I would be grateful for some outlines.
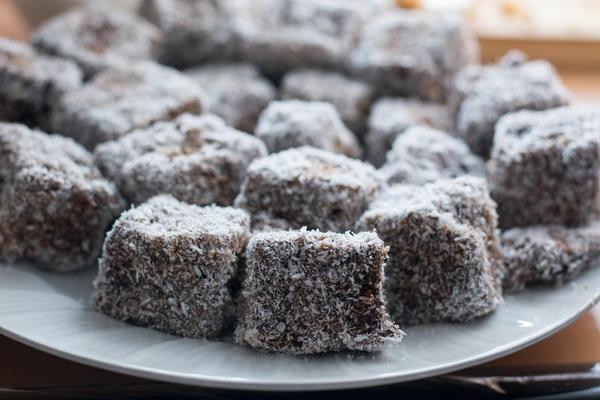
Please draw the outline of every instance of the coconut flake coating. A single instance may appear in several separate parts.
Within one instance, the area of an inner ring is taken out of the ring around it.
[[[208,95],[208,111],[219,116],[225,120],[227,124],[246,132],[254,132],[259,115],[276,96],[276,89],[272,83],[260,75],[258,70],[254,65],[243,63],[213,63],[187,70],[186,73],[196,81]]]
[[[376,166],[380,166],[384,163],[386,155],[397,137],[413,126],[426,126],[446,132],[453,132],[453,119],[446,106],[439,103],[427,102],[416,99],[394,98],[382,98],[373,105],[368,122],[368,131],[365,139],[368,159]]]
[[[498,204],[500,224],[503,228],[541,224],[560,224],[575,226],[587,223],[598,203],[600,171],[600,109],[564,107],[545,111],[520,111],[502,117],[497,124],[495,142],[488,168],[488,177],[492,196]]]
[[[324,71],[316,69],[298,69],[287,73],[281,83],[281,98],[286,99],[295,99],[307,101],[331,103],[339,113],[342,120],[354,133],[360,136],[364,134],[366,122],[373,97],[373,91],[370,85],[337,72]]]
[[[500,117],[508,113],[523,110],[544,110],[565,105],[570,102],[570,96],[552,65],[545,60],[527,61],[524,55],[518,52],[513,51],[508,53],[496,64],[481,66],[469,66],[462,70],[457,77],[455,83],[453,106],[456,110],[456,134],[463,138],[476,154],[488,158],[494,139],[494,128]]]
[[[576,228],[569,228],[558,225],[542,225],[523,228],[514,228],[501,233],[501,248],[506,275],[504,281],[504,288],[511,291],[522,290],[528,283],[543,282],[548,282],[560,285],[576,277],[586,270],[600,265],[600,222],[595,220],[590,225]]]
[[[71,92],[63,97],[53,112],[52,121],[52,129],[72,137],[89,149],[93,149],[97,144],[118,138],[136,129],[144,128],[157,121],[170,120],[185,112],[200,113],[205,109],[205,94],[193,80],[175,70],[147,61],[141,61],[120,69],[107,69],[97,75],[80,90]]]
[[[336,110],[331,104],[323,102],[309,102],[297,100],[272,101],[260,116],[255,132],[256,136],[263,140],[270,152],[276,152],[294,147],[311,146],[357,158],[361,153],[361,148],[354,134],[346,128]]]
[[[253,0],[246,17],[241,18],[237,28],[240,39],[242,59],[258,66],[269,75],[281,75],[289,70],[302,67],[338,68],[342,67],[364,21],[373,11],[373,6],[360,1],[330,0],[325,2],[320,0]]]
[[[423,186],[398,185],[383,193],[363,215],[357,225],[358,230],[375,230],[390,249],[389,260],[386,266],[385,290],[390,314],[399,325],[444,321],[459,322],[471,320],[493,311],[501,300],[501,282],[503,271],[499,259],[498,241],[496,233],[496,212],[483,178],[462,177],[451,180],[442,180]]]
[[[256,160],[250,165],[240,193],[235,202],[236,206],[246,209],[251,215],[260,214],[260,219],[264,221],[265,213],[272,218],[287,221],[291,228],[299,229],[305,226],[311,229],[318,229],[325,231],[343,232],[350,229],[379,191],[382,183],[373,167],[365,163],[337,154],[311,147],[302,147],[284,151]]]
[[[50,107],[66,92],[80,87],[82,78],[81,72],[77,66],[68,61],[39,54],[27,44],[6,39],[0,37],[0,120],[23,122],[32,125],[43,125],[47,120]]]
[[[444,132],[423,126],[415,126],[407,130],[395,140],[391,150],[387,153],[387,160],[380,170],[383,179],[390,184],[398,183],[420,185],[445,178],[454,178],[464,175],[485,176],[485,166],[483,160],[472,153],[466,143]]]
[[[440,101],[446,98],[453,79],[456,72],[466,65],[477,62],[478,56],[478,47],[474,36],[464,21],[456,14],[440,14],[420,11],[397,10],[379,14],[367,23],[351,56],[351,69],[355,75],[372,83],[383,93],[406,96],[414,96],[426,99]]]
[[[180,202],[168,195],[161,195],[123,213],[108,234],[104,244],[97,277],[94,282],[93,299],[98,310],[116,319],[180,336],[197,338],[218,336],[226,321],[232,299],[228,287],[235,273],[239,256],[249,238],[249,216],[241,210],[214,206],[200,207]]]
[[[103,69],[128,60],[136,60],[153,58],[162,40],[162,34],[156,27],[143,19],[130,14],[94,4],[88,4],[58,15],[49,20],[33,33],[32,42],[40,51],[74,61],[83,69],[86,75],[90,76]]]
[[[245,0],[143,0],[139,9],[140,15],[156,25],[162,32],[165,40],[159,50],[158,58],[160,62],[180,68],[188,67],[217,59],[221,60],[234,58],[238,52],[238,42],[234,27],[238,14],[243,13],[246,8],[252,6]]]
[[[297,355],[349,350],[374,352],[380,350],[385,344],[399,342],[404,335],[395,324],[389,320],[382,291],[383,269],[387,254],[385,244],[373,233],[347,234],[325,233],[303,229],[296,231],[261,233],[252,237],[246,252],[247,263],[246,278],[243,284],[239,323],[235,333],[236,341],[262,351],[287,353]]]
[[[199,205],[206,205],[214,203],[221,205],[230,205],[238,193],[248,166],[253,160],[267,154],[264,144],[257,138],[229,127],[219,118],[213,115],[196,116],[189,114],[184,114],[173,121],[161,122],[127,135],[118,140],[104,143],[98,146],[95,151],[95,161],[105,175],[116,181],[126,198],[135,203],[140,203],[159,193],[167,193],[182,201]]]
[[[72,140],[56,135],[48,135],[40,131],[30,129],[20,124],[0,123],[0,260],[7,262],[23,262],[33,264],[41,268],[58,271],[70,271],[82,269],[94,264],[99,253],[106,230],[126,205],[115,186],[103,178],[93,164],[91,155]]]

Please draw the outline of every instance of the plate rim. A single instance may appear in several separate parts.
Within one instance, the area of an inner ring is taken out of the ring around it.
[[[194,373],[175,373],[168,371],[136,365],[124,364],[96,357],[92,358],[45,344],[40,341],[19,334],[4,326],[0,325],[0,333],[16,341],[48,354],[84,365],[139,378],[190,386],[229,390],[260,391],[276,392],[325,391],[362,388],[393,384],[428,378],[458,371],[511,354],[538,342],[576,321],[584,313],[600,301],[600,291],[596,291],[593,297],[575,312],[541,330],[535,332],[522,338],[491,349],[466,359],[441,364],[434,367],[427,367],[408,373],[388,373],[375,377],[369,377],[362,379],[339,379],[327,382],[320,382],[313,379],[309,381],[281,382],[263,382],[237,378],[215,377]]]

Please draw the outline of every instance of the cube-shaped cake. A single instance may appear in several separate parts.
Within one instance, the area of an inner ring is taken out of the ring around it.
[[[499,259],[498,240],[496,234],[497,217],[494,205],[488,194],[484,179],[472,177],[462,177],[451,180],[441,180],[425,186],[398,185],[384,192],[363,215],[357,225],[359,231],[376,231],[390,249],[389,260],[386,266],[385,292],[391,316],[399,325],[445,321],[450,322],[461,322],[470,320],[492,312],[501,300],[501,282],[503,271]]]
[[[413,126],[395,140],[391,150],[387,153],[386,162],[379,170],[384,180],[390,184],[400,183],[405,184],[421,185],[445,178],[454,178],[464,175],[485,176],[485,166],[483,160],[472,153],[466,143],[444,132],[423,126]]]
[[[97,75],[79,90],[71,92],[64,96],[54,109],[51,123],[53,130],[72,137],[89,149],[93,149],[97,144],[118,138],[136,129],[144,128],[157,121],[170,120],[185,112],[200,113],[205,109],[205,94],[192,79],[177,71],[148,61],[130,64],[126,69],[107,69]]]
[[[270,152],[276,152],[296,147],[311,146],[333,152],[344,154],[350,157],[360,157],[361,149],[357,139],[353,133],[347,129],[336,110],[331,104],[323,102],[311,102],[296,100],[272,101],[260,116],[255,132],[256,136],[264,141]]]
[[[208,111],[223,118],[227,124],[246,132],[253,133],[255,128],[259,115],[277,95],[276,89],[272,83],[260,75],[258,70],[254,65],[243,63],[212,63],[193,68],[186,71],[202,88],[206,92],[208,103],[207,107]]]
[[[573,108],[567,107],[544,111],[520,111],[502,117],[496,127],[496,135],[491,158],[488,164],[488,176],[492,196],[497,203],[501,228],[553,223],[575,226],[588,223],[598,203],[600,171],[600,109]]]
[[[478,57],[477,41],[465,22],[456,15],[409,10],[397,10],[382,13],[371,19],[364,28],[357,45],[353,50],[350,65],[355,75],[373,83],[380,92],[403,96],[414,96],[426,99],[440,101],[446,99],[453,79],[458,70],[466,65],[476,62]]]
[[[140,203],[160,193],[167,193],[182,201],[198,205],[206,205],[214,203],[221,205],[230,205],[239,191],[249,165],[254,159],[267,155],[265,145],[255,137],[227,126],[220,118],[213,115],[196,116],[189,114],[184,114],[173,121],[159,122],[150,127],[136,131],[117,140],[104,143],[98,146],[95,151],[95,161],[105,175],[115,181],[127,199],[135,203]]]
[[[361,81],[351,78],[341,73],[314,69],[300,69],[288,72],[281,81],[281,98],[286,99],[295,99],[316,102],[328,102],[336,108],[346,126],[359,136],[363,136],[367,119],[373,96],[373,91],[370,85]]]
[[[401,339],[402,333],[396,325],[391,322],[386,311],[382,289],[383,271],[387,250],[383,242],[373,233],[346,234],[324,233],[317,231],[299,230],[295,231],[260,233],[252,237],[246,251],[247,269],[240,302],[240,317],[236,332],[236,342],[264,351],[294,354],[309,354],[349,350],[354,351],[378,351],[387,343],[394,343]]]
[[[298,229],[304,227],[326,231],[343,232],[352,228],[355,222],[378,193],[382,184],[376,170],[368,164],[337,154],[311,147],[301,147],[284,151],[256,160],[250,165],[240,194],[235,201],[236,206],[246,209],[253,216],[259,214],[262,221],[265,217],[264,212],[271,218],[287,221],[290,227]]]
[[[384,98],[377,101],[373,106],[368,121],[368,131],[365,139],[368,159],[376,166],[381,166],[385,160],[386,154],[391,147],[397,137],[413,126],[426,126],[446,132],[453,132],[453,119],[447,107],[439,103],[421,101],[417,99],[393,98]]]
[[[162,33],[152,24],[141,18],[122,11],[117,11],[98,4],[89,4],[73,9],[50,19],[34,32],[32,38],[33,45],[43,52],[72,60],[80,66],[88,77],[105,68],[121,63],[125,63],[129,60],[137,60],[154,58],[162,41]]]
[[[49,117],[49,111],[64,93],[80,88],[82,80],[82,73],[76,65],[68,61],[57,58],[39,54],[27,44],[6,39],[0,37],[0,121],[22,122],[31,125],[45,125]]]
[[[125,203],[114,184],[104,179],[93,163],[92,155],[71,139],[55,135],[48,135],[40,131],[32,130],[20,124],[0,123],[0,260],[8,262],[26,262],[45,269],[60,271],[72,271],[94,265],[99,254],[105,232],[124,207]]]
[[[164,36],[163,44],[159,47],[158,58],[160,62],[180,68],[188,67],[201,64],[208,61],[231,59],[235,57],[238,51],[237,37],[235,26],[236,17],[241,13],[246,13],[248,8],[252,6],[252,2],[233,0],[143,0],[140,5],[139,10],[140,15],[156,25]]]
[[[342,67],[359,32],[365,19],[371,15],[373,6],[361,1],[333,0],[326,1],[316,0],[291,0],[287,1],[271,0],[252,1],[246,16],[239,19],[237,30],[239,35],[242,59],[257,65],[269,75],[279,76],[292,69],[302,67],[313,67],[336,68]]]
[[[596,268],[600,263],[600,222],[596,220],[585,227],[569,228],[559,225],[541,225],[522,228],[513,228],[503,232],[501,236],[501,249],[505,271],[504,286],[505,290],[514,291],[524,289],[527,284],[541,282],[547,282],[560,285],[576,277],[589,268]]]
[[[201,207],[180,202],[167,195],[161,195],[123,213],[109,233],[104,244],[97,277],[94,282],[93,296],[97,310],[114,318],[141,326],[149,327],[175,335],[187,337],[212,337],[218,335],[227,321],[232,299],[228,286],[230,281],[235,278],[239,257],[249,238],[249,216],[241,210],[214,206]]]
[[[518,52],[509,52],[496,64],[481,66],[468,66],[459,73],[455,81],[451,108],[456,108],[456,133],[467,142],[474,152],[483,157],[488,157],[494,140],[494,128],[499,118],[508,113],[521,110],[544,110],[569,104],[570,96],[552,65],[546,61],[540,60],[527,62],[525,56]]]

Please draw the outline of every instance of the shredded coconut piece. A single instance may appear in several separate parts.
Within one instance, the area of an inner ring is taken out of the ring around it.
[[[94,282],[94,300],[98,310],[114,318],[184,337],[212,337],[218,335],[226,323],[232,300],[228,287],[230,280],[235,279],[238,258],[249,238],[249,216],[241,210],[214,206],[200,207],[183,203],[167,195],[161,195],[123,213],[107,236],[100,261],[98,275]]]
[[[293,354],[309,354],[349,350],[374,352],[380,350],[385,344],[399,342],[404,334],[388,317],[382,292],[383,266],[388,252],[383,242],[374,233],[349,234],[324,233],[304,230],[297,231],[262,233],[252,236],[246,252],[247,268],[240,305],[240,317],[236,332],[236,341],[262,351],[279,352]]]

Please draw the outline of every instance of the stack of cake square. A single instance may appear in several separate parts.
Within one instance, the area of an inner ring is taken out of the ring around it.
[[[503,291],[519,290],[535,282],[563,283],[600,262],[600,224],[597,220],[600,167],[600,111],[569,106],[570,96],[552,66],[544,60],[528,61],[522,53],[511,52],[492,65],[479,65],[477,43],[467,25],[456,15],[396,9],[392,1],[320,0],[143,0],[137,16],[90,4],[53,17],[33,33],[31,44],[0,40],[0,261],[65,272],[98,266],[93,293],[95,309],[118,320],[188,338],[218,338],[230,334],[237,343],[262,351],[297,355],[345,351],[376,352],[403,339],[402,326],[424,323],[471,321],[502,307]]]

